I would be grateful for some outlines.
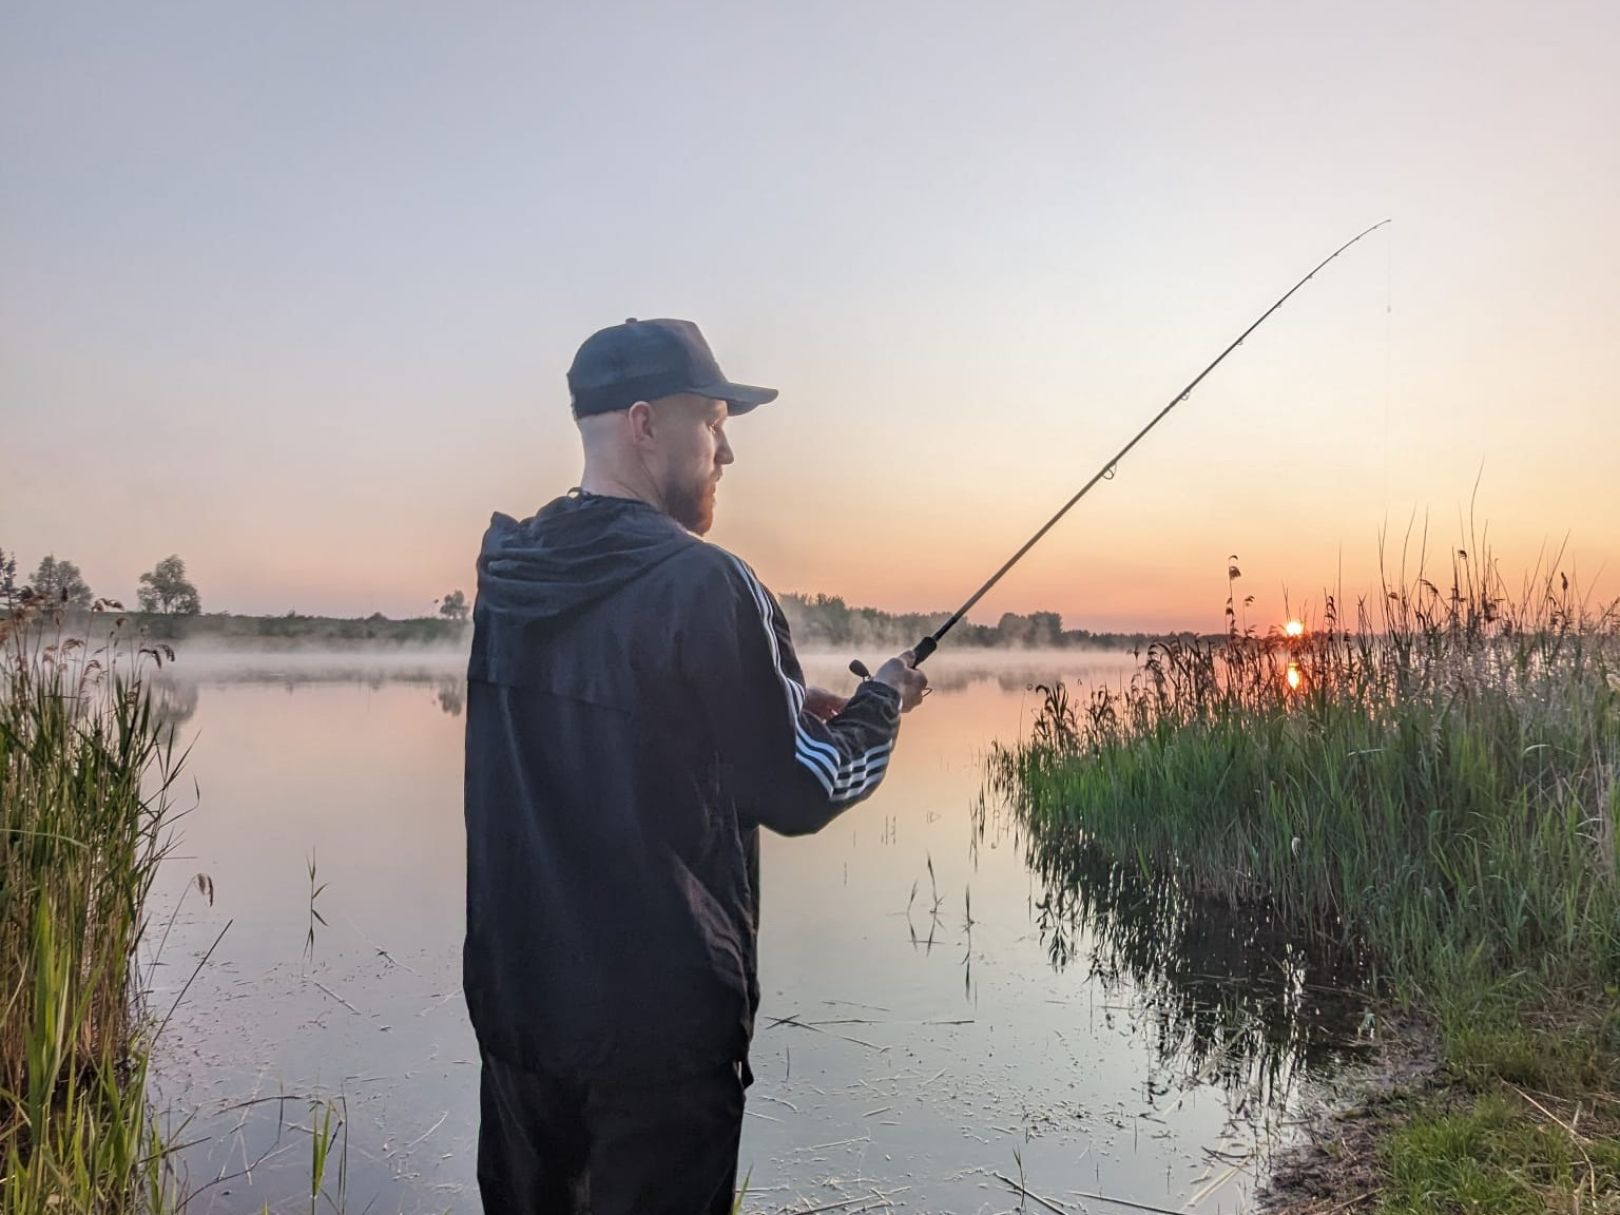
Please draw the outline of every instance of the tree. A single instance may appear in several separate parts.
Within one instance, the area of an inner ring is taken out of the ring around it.
[[[153,570],[141,575],[137,595],[142,611],[182,615],[194,615],[200,613],[200,599],[196,587],[187,579],[184,562],[175,554],[157,562]]]
[[[78,567],[70,561],[58,560],[52,555],[47,555],[41,561],[35,572],[32,582],[34,592],[50,603],[70,604],[76,606],[89,606],[92,599],[91,590],[84,580]]]
[[[999,641],[1003,644],[1016,645],[1026,645],[1030,642],[1031,632],[1031,622],[1028,617],[1012,612],[1004,612],[996,626]]]
[[[1063,632],[1061,614],[1045,611],[1038,611],[1030,614],[1029,625],[1028,644],[1035,647],[1053,647],[1060,644]]]
[[[446,595],[439,605],[439,613],[448,619],[459,622],[467,619],[469,612],[469,606],[463,591],[458,589]]]
[[[9,602],[15,596],[16,588],[15,576],[17,567],[16,559],[14,554],[7,554],[4,550],[0,550],[0,597]]]

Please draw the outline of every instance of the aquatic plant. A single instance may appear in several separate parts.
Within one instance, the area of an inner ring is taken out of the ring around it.
[[[1032,829],[1078,833],[1111,856],[1173,874],[1186,892],[1238,901],[1263,899],[1296,930],[1367,948],[1384,977],[1421,988],[1449,970],[1500,975],[1523,967],[1545,976],[1593,979],[1620,974],[1620,881],[1615,842],[1620,810],[1620,614],[1583,604],[1562,574],[1545,572],[1511,597],[1493,559],[1458,549],[1452,558],[1450,585],[1442,590],[1423,571],[1358,603],[1349,622],[1330,595],[1318,620],[1294,636],[1239,628],[1233,594],[1223,640],[1180,639],[1150,644],[1130,685],[1076,699],[1060,684],[1043,687],[1044,705],[1028,741],[992,753],[992,774]]]
[[[1296,1198],[1289,1211],[1341,1211],[1354,1204],[1383,1215],[1460,1210],[1620,1210],[1620,865],[1620,611],[1588,604],[1552,562],[1511,594],[1494,560],[1471,544],[1452,553],[1447,587],[1405,567],[1345,617],[1337,596],[1326,596],[1319,619],[1260,635],[1243,624],[1234,559],[1224,639],[1167,641],[1146,647],[1130,685],[1074,698],[1060,685],[1044,686],[1041,716],[1027,741],[991,752],[990,780],[1027,831],[1032,856],[1050,856],[1042,928],[1060,952],[1067,922],[1100,929],[1100,950],[1135,971],[1154,972],[1160,952],[1130,902],[1165,901],[1178,932],[1192,932],[1201,899],[1258,909],[1295,934],[1348,950],[1374,989],[1435,1027],[1442,1080],[1372,1116],[1374,1145],[1349,1153],[1369,1163],[1343,1172],[1343,1188]],[[1075,879],[1058,871],[1078,857],[1094,870]]]
[[[146,1022],[133,963],[142,932],[144,899],[166,848],[171,793],[183,762],[148,693],[144,674],[174,655],[166,646],[147,646],[128,636],[122,618],[110,619],[109,638],[96,649],[30,603],[13,607],[0,622],[0,1003],[0,1208],[9,1213],[85,1210],[112,1212],[164,1205],[164,1151],[145,1104]]]

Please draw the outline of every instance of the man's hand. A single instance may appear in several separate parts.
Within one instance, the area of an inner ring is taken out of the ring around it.
[[[803,709],[824,721],[841,712],[847,703],[847,699],[827,689],[815,686],[807,686]]]
[[[874,680],[884,683],[899,692],[901,699],[901,712],[907,712],[920,702],[928,687],[927,676],[914,666],[914,653],[908,650],[885,662],[873,676]]]

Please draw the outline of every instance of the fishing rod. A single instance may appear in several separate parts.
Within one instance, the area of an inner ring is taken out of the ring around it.
[[[1310,271],[1265,311],[1153,417],[1144,427],[1089,480],[957,610],[939,628],[912,647],[913,667],[920,666],[938,647],[939,643],[976,603],[1099,482],[1113,477],[1121,460],[1178,405],[1188,397],[1206,377],[1291,297],[1337,257],[1368,235],[1392,221],[1387,219],[1366,229],[1338,248]],[[870,678],[870,671],[860,659],[850,661],[849,669],[862,679]]]

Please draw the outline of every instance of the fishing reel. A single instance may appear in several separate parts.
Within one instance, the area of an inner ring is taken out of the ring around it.
[[[923,638],[912,647],[913,660],[911,665],[914,669],[920,666],[937,648],[937,640],[931,635]],[[863,681],[869,680],[873,677],[869,668],[859,659],[852,659],[848,668],[851,672]]]

